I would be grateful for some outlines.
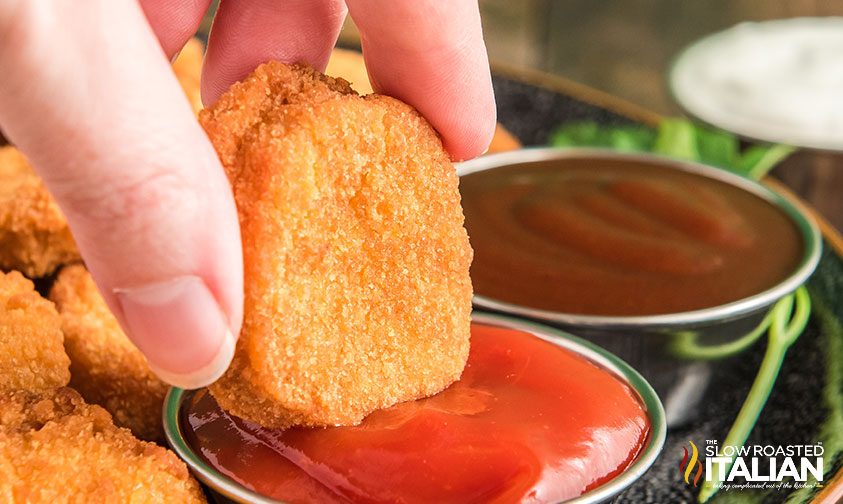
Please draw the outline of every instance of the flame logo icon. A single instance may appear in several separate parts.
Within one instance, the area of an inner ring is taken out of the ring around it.
[[[684,455],[679,465],[680,474],[683,478],[686,484],[691,484],[691,481],[696,488],[703,472],[702,465],[699,459],[699,452],[697,447],[691,440],[689,443],[691,448],[690,459],[689,461],[689,453],[687,448],[683,447]],[[696,471],[692,481],[690,478],[695,469]]]

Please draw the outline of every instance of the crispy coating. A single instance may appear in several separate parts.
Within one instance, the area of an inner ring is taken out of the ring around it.
[[[182,49],[172,66],[174,72],[195,113],[197,113],[203,108],[201,99],[200,88],[201,69],[203,60],[204,48],[202,42],[195,38],[191,38]]]
[[[468,270],[472,255],[463,222],[456,174],[434,130],[413,108],[395,99],[376,95],[358,97],[344,80],[326,77],[304,65],[263,64],[242,82],[234,85],[213,107],[200,113],[200,120],[217,150],[231,180],[240,218],[245,268],[245,319],[231,368],[210,390],[225,410],[268,426],[355,424],[373,410],[439,392],[459,377],[468,355],[471,287]]]
[[[67,385],[70,375],[68,368],[69,360],[64,349],[60,318],[53,304],[42,297],[34,288],[33,283],[18,272],[14,271],[6,274],[0,272],[0,393],[19,389],[35,391]]]
[[[135,503],[186,502],[205,502],[202,492],[184,464],[171,452],[162,447],[135,439],[128,430],[115,427],[108,413],[100,407],[86,404],[77,392],[69,388],[60,388],[38,393],[21,391],[0,395],[0,500],[7,502],[48,503],[55,502],[131,502]]]
[[[17,270],[32,278],[42,277],[50,274],[63,264],[79,260],[80,256],[64,216],[39,177],[35,173],[23,155],[13,146],[0,147],[0,270]]]
[[[50,292],[50,299],[55,302],[61,317],[62,330],[65,336],[65,348],[70,358],[70,385],[81,393],[87,402],[103,406],[113,417],[116,425],[128,428],[141,439],[159,441],[163,439],[161,413],[164,399],[168,386],[153,374],[141,352],[131,343],[110,311],[85,267],[79,264],[66,267],[61,270]]]
[[[370,82],[362,53],[357,51],[339,48],[333,48],[326,70],[327,74],[347,80],[355,91],[362,94],[373,93],[373,88]],[[488,154],[519,149],[522,145],[518,139],[502,125],[498,122],[488,150]]]

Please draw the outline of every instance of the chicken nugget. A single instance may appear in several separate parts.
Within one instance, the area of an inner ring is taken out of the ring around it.
[[[39,177],[34,172],[24,156],[13,146],[0,147],[0,270],[17,270],[32,278],[42,277],[51,274],[61,265],[78,260],[80,256],[64,216]]]
[[[70,358],[70,385],[81,393],[87,402],[103,406],[113,417],[116,425],[128,428],[141,439],[156,441],[164,439],[161,412],[168,386],[152,373],[144,356],[130,341],[110,311],[85,267],[78,264],[66,267],[61,270],[50,292],[50,299],[55,302],[61,317],[61,324],[65,337],[65,349]]]
[[[68,387],[37,393],[19,391],[0,395],[0,499],[5,502],[49,503],[54,502],[205,502],[201,489],[175,454],[162,447],[135,439],[128,430],[115,427],[108,413],[98,406],[86,404],[77,392]]]
[[[271,427],[357,424],[369,412],[401,402],[435,394],[459,378],[468,356],[471,290],[468,272],[472,254],[463,222],[457,176],[436,132],[412,107],[384,95],[358,96],[345,80],[328,78],[305,65],[264,64],[222,96],[214,106],[200,113],[200,120],[216,148],[231,181],[241,224],[245,274],[244,322],[231,367],[210,389],[221,406],[232,413]]]
[[[347,80],[355,91],[362,94],[372,93],[373,90],[362,53],[354,50],[334,48],[327,65],[326,73]],[[502,125],[498,123],[487,152],[489,154],[519,149],[522,145],[518,139]]]
[[[19,389],[35,391],[67,385],[70,377],[69,367],[70,363],[63,346],[63,337],[61,329],[61,320],[53,304],[41,296],[34,288],[33,283],[18,272],[14,271],[6,274],[0,272],[0,393]]]

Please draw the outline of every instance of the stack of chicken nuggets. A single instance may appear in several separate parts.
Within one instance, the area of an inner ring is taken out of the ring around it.
[[[53,305],[41,297],[34,289],[33,283],[18,272],[14,271],[7,274],[0,272],[0,392],[19,390],[41,391],[66,385],[70,379],[69,366],[69,359],[63,348],[63,337],[60,320]]]
[[[70,495],[77,501],[142,502],[205,502],[197,482],[191,478],[185,465],[171,452],[157,445],[136,439],[129,430],[115,427],[109,413],[98,406],[86,404],[77,391],[67,387],[69,359],[64,352],[60,318],[52,304],[37,293],[32,283],[17,272],[0,273],[0,422],[0,498],[5,502],[53,502],[67,500]]]
[[[168,386],[152,373],[145,358],[130,341],[100,295],[90,275],[81,264],[67,266],[61,270],[50,292],[50,298],[55,304],[61,316],[65,350],[70,357],[70,385],[82,394],[87,401],[100,405],[112,414],[116,425],[128,428],[139,438],[154,441],[164,440],[161,413]]]
[[[81,259],[64,216],[40,179],[20,152],[12,146],[0,147],[0,271],[17,270],[33,278],[51,275],[60,265]]]
[[[167,386],[151,372],[143,355],[132,345],[111,314],[84,266],[77,263],[80,257],[64,216],[40,179],[20,152],[12,146],[0,147],[0,271],[18,270],[30,278],[51,277],[60,271],[49,295],[58,306],[67,354],[62,351],[63,359],[70,355],[70,384],[89,402],[100,405],[112,414],[117,425],[131,429],[136,436],[149,441],[163,441],[163,430],[160,413]],[[193,38],[187,43],[173,65],[173,70],[195,112],[201,109],[199,86],[203,51],[202,43]]]
[[[175,454],[160,446],[136,438],[162,442],[161,409],[167,386],[152,374],[142,354],[132,346],[105,305],[84,266],[73,263],[81,260],[64,216],[23,155],[12,146],[0,147],[0,499],[4,502],[206,502],[201,489]],[[201,65],[201,44],[191,40],[174,65],[174,71],[195,111],[199,111],[199,72]],[[60,305],[61,316],[53,303],[40,296],[28,276],[48,285],[59,270],[50,295]]]

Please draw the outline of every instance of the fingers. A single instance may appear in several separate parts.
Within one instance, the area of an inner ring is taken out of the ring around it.
[[[349,12],[360,30],[363,51],[370,78],[376,91],[398,98],[414,106],[426,117],[442,136],[445,147],[456,161],[481,155],[488,147],[494,132],[496,112],[487,55],[483,39],[477,0],[347,0]]]
[[[30,159],[64,211],[83,256],[106,301],[134,343],[145,354],[154,370],[170,383],[188,387],[202,386],[216,379],[228,365],[242,318],[242,255],[236,211],[229,186],[215,152],[199,126],[140,7],[133,1],[93,0],[85,2],[18,2],[13,10],[0,8],[0,26],[6,27],[0,47],[0,67],[5,71],[0,83],[0,121],[6,134]],[[61,41],[61,56],[55,54],[56,41]]]
[[[454,159],[466,159],[477,156],[486,150],[494,133],[495,107],[487,56],[483,39],[477,2],[468,0],[445,2],[434,0],[348,0],[348,6],[362,33],[363,50],[371,79],[377,91],[394,96],[415,106],[441,134],[445,147]],[[321,70],[325,67],[345,16],[345,5],[339,0],[291,0],[284,2],[269,0],[222,0],[213,26],[203,71],[202,96],[206,105],[214,102],[225,89],[265,61],[275,59],[290,63],[304,61]]]
[[[168,58],[172,59],[196,32],[202,19],[210,4],[210,0],[139,0],[149,24],[157,36],[164,51]]]
[[[346,7],[342,0],[222,0],[216,15],[209,39],[202,79],[202,97],[206,106],[212,104],[230,85],[246,76],[259,65],[269,60],[277,60],[287,63],[305,62],[320,70],[324,70],[346,15]]]

